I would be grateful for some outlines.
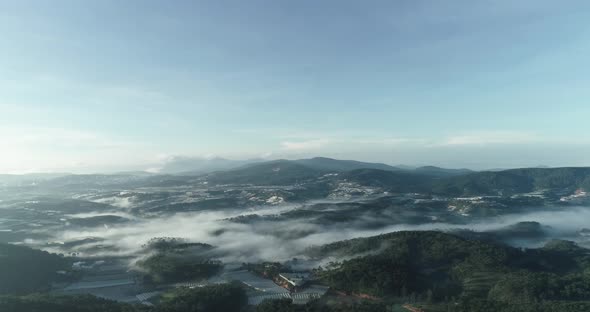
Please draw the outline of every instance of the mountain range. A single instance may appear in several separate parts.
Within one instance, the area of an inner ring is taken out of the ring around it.
[[[497,171],[474,171],[466,169],[449,169],[431,166],[412,168],[391,166],[386,164],[334,159],[321,157],[307,159],[262,161],[260,160],[236,161],[217,158],[207,160],[179,159],[160,173],[152,174],[130,172],[108,175],[104,174],[86,175],[54,174],[26,175],[21,176],[9,175],[0,175],[0,186],[41,185],[54,187],[88,185],[100,186],[132,183],[136,185],[148,184],[153,186],[162,185],[182,185],[194,180],[214,184],[293,185],[327,184],[334,185],[345,182],[371,187],[378,187],[390,192],[401,193],[408,192],[427,193],[450,196],[507,195],[534,192],[542,190],[559,190],[571,193],[578,189],[590,190],[590,168],[582,167],[547,168],[526,168]]]

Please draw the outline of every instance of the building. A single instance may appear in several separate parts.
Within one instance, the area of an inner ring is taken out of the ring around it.
[[[303,286],[309,281],[310,274],[308,273],[280,273],[279,276],[283,283],[282,287],[283,286],[289,289],[294,290],[300,289]]]

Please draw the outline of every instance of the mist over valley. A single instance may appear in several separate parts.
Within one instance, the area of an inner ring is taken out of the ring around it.
[[[538,168],[480,172],[432,167],[406,168],[325,158],[315,158],[291,161],[283,160],[251,163],[231,169],[189,174],[160,174],[126,173],[111,175],[77,175],[4,177],[0,191],[0,242],[42,250],[65,257],[73,266],[77,276],[61,286],[53,285],[55,292],[68,294],[87,293],[119,301],[142,302],[141,293],[159,293],[162,288],[178,284],[213,285],[236,279],[251,285],[263,275],[278,283],[278,273],[269,273],[268,265],[279,266],[274,270],[312,274],[321,287],[333,286],[327,277],[349,263],[387,253],[396,244],[391,235],[427,235],[438,232],[453,238],[480,242],[501,248],[541,249],[557,242],[571,242],[582,248],[590,247],[590,230],[586,222],[590,217],[590,198],[585,191],[590,182],[590,170],[586,168]],[[330,246],[358,241],[363,238],[380,241],[358,248],[355,243],[334,253]],[[254,287],[249,300],[257,304],[266,298],[265,290]],[[305,301],[324,294],[313,290]],[[284,292],[272,286],[271,294]]]

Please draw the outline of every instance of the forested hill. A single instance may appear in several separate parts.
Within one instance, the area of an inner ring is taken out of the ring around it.
[[[391,192],[402,193],[407,192],[430,193],[446,196],[507,195],[543,190],[574,191],[580,188],[590,190],[590,168],[579,167],[555,168],[532,168],[514,169],[502,171],[491,171],[473,172],[466,170],[453,170],[431,167],[424,167],[413,170],[392,169],[384,170],[379,165],[362,167],[365,163],[330,162],[325,159],[313,162],[280,160],[252,165],[238,169],[214,173],[203,177],[209,182],[219,184],[292,185],[321,182],[326,183],[353,182],[364,186],[379,187]]]
[[[580,188],[590,190],[590,168],[584,167],[567,167],[565,168],[533,168],[515,169],[496,172],[480,172],[459,176],[442,179],[433,184],[432,190],[434,193],[450,195],[508,195],[518,193],[525,193],[547,189],[567,190],[572,191]]]
[[[375,163],[363,162],[352,160],[339,160],[330,158],[322,157],[316,157],[308,159],[301,159],[292,161],[292,162],[314,169],[325,171],[348,171],[358,169],[376,169],[388,171],[401,171],[402,169],[392,166],[380,163]]]
[[[351,293],[367,294],[380,297],[400,297],[408,299],[434,302],[447,301],[452,298],[492,300],[499,303],[536,302],[543,300],[564,301],[575,301],[590,300],[590,278],[585,272],[590,269],[590,258],[589,251],[567,241],[553,241],[543,248],[537,249],[519,249],[497,244],[475,240],[465,239],[454,235],[438,232],[398,232],[373,237],[348,240],[310,249],[308,253],[311,257],[364,255],[323,269],[318,272],[324,282],[336,289]]]
[[[465,169],[448,169],[430,166],[415,168],[397,167],[379,163],[373,163],[317,157],[308,159],[292,160],[279,160],[251,163],[240,167],[227,170],[187,176],[169,175],[128,174],[106,175],[67,175],[54,178],[47,176],[42,181],[26,186],[33,189],[54,191],[60,189],[69,191],[76,189],[112,188],[149,186],[220,185],[296,186],[312,191],[304,198],[315,198],[339,187],[340,183],[353,183],[394,193],[427,193],[444,196],[512,195],[543,190],[556,191],[562,193],[573,192],[579,189],[590,191],[590,167],[540,168],[527,168],[498,171],[484,171],[476,172]]]
[[[521,193],[527,193],[542,190],[553,190],[573,192],[578,189],[590,190],[590,168],[584,167],[569,167],[565,168],[532,168],[514,169],[502,171],[487,171],[458,174],[451,176],[441,176],[436,173],[429,174],[425,172],[409,171],[394,172],[375,169],[361,169],[351,171],[341,174],[341,177],[349,181],[357,182],[363,185],[384,187],[396,192],[427,192],[445,196],[505,195],[509,195]]]
[[[0,294],[20,294],[47,290],[51,282],[60,277],[56,272],[62,270],[68,270],[72,267],[70,260],[61,256],[33,249],[27,247],[0,243]]]
[[[436,172],[429,173],[425,171],[388,171],[376,169],[358,169],[339,174],[338,178],[347,181],[355,182],[365,186],[381,187],[390,191],[400,193],[408,192],[429,193],[445,196],[512,195],[544,190],[550,190],[571,193],[579,189],[590,191],[590,168],[584,167],[569,167],[565,168],[528,168],[499,171],[487,171],[466,173],[449,176],[442,176]]]
[[[287,160],[278,160],[276,161],[268,162],[247,166],[233,170],[216,172],[206,176],[207,181],[218,184],[245,184],[268,185],[289,185],[304,182],[318,177],[328,172],[324,170],[313,168]]]

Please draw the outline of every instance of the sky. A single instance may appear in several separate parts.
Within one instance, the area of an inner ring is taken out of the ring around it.
[[[105,172],[151,168],[177,156],[191,157],[262,158],[298,158],[321,156],[408,165],[432,165],[478,169],[536,166],[590,166],[590,57],[590,2],[583,0],[559,1],[533,0],[430,1],[416,0],[323,1],[255,0],[167,1],[139,0],[68,1],[62,0],[1,0],[0,11],[0,173],[49,172]]]

